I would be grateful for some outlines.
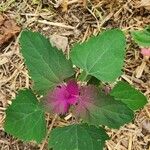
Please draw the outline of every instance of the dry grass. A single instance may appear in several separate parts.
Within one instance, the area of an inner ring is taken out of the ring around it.
[[[48,0],[43,0],[43,3],[34,4],[29,0],[20,0],[12,1],[7,0],[5,4],[4,0],[0,5],[0,11],[5,11],[6,14],[15,20],[20,25],[22,29],[29,28],[35,31],[39,31],[49,37],[52,35],[60,35],[65,37],[68,39],[69,43],[66,50],[67,53],[70,47],[74,42],[79,41],[83,42],[92,35],[96,35],[100,30],[111,28],[118,27],[124,30],[127,36],[128,42],[127,52],[124,70],[124,74],[122,78],[140,90],[150,99],[150,60],[147,60],[142,57],[136,44],[132,40],[129,32],[134,29],[141,29],[146,25],[150,24],[150,12],[148,9],[148,4],[142,4],[137,0],[101,0],[98,2],[93,0],[89,1],[85,9],[82,5],[82,3],[78,3],[77,0],[68,1],[68,12],[62,12],[62,10],[59,6],[59,1],[54,0],[54,3]],[[19,36],[18,36],[0,49],[0,149],[3,150],[35,150],[39,149],[41,145],[37,146],[33,143],[27,144],[19,141],[6,134],[3,130],[3,124],[5,116],[4,112],[7,105],[11,103],[11,99],[14,98],[18,90],[25,87],[28,88],[31,86],[30,77],[29,77],[21,55],[19,51],[19,47],[18,42]],[[118,130],[108,130],[109,135],[111,135],[112,139],[106,143],[106,149],[111,150],[150,150],[150,102],[142,111],[138,111],[134,122],[124,126]],[[70,122],[60,118],[59,117],[53,126],[61,126],[66,125]],[[53,117],[50,117],[49,123]],[[46,146],[42,149],[47,149]]]

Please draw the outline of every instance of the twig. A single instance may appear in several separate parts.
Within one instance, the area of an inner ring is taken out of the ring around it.
[[[40,150],[44,150],[43,149],[45,145],[49,135],[53,127],[56,120],[58,116],[57,114],[56,114],[53,119],[48,131],[46,136],[40,148]]]
[[[82,42],[82,43],[86,41],[88,34],[90,26],[87,26],[87,28],[83,37]]]
[[[60,23],[50,22],[46,20],[37,20],[38,23],[40,23],[48,25],[61,27],[69,29],[73,29],[74,31],[75,27],[68,25],[67,25]]]
[[[90,9],[87,7],[87,9],[91,14],[91,16],[92,14],[95,19],[97,24],[97,28],[99,32],[100,29],[100,26],[99,21],[96,16],[94,12]]]
[[[148,109],[149,108],[145,108],[146,113],[149,118],[150,118],[150,113]]]
[[[79,0],[70,0],[72,1],[68,1],[68,5],[69,5],[79,2]]]
[[[128,146],[128,150],[132,150],[132,132],[129,136],[129,141]]]
[[[63,0],[62,2],[62,6],[63,10],[61,11],[66,12],[68,8],[68,0]]]
[[[143,60],[141,65],[137,67],[136,72],[136,78],[139,78],[137,79],[141,78],[141,77],[146,66],[146,64],[145,60]]]
[[[99,26],[99,28],[103,26],[106,22],[110,20],[113,15],[112,11],[111,13],[108,14],[101,22]]]

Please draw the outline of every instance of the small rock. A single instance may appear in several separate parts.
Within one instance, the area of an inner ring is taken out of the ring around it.
[[[142,129],[148,133],[150,133],[150,120],[148,119],[144,119],[146,120],[142,121]]]
[[[50,35],[50,40],[51,44],[59,49],[61,49],[64,53],[66,51],[68,44],[68,38],[64,36],[58,35],[52,35],[51,37]]]

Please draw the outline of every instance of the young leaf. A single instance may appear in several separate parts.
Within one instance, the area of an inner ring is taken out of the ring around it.
[[[55,150],[103,150],[103,147],[105,143],[105,139],[106,140],[110,139],[103,128],[98,128],[94,126],[89,126],[86,124],[77,124],[75,125],[71,125],[66,127],[58,128],[55,129],[51,132],[49,140],[49,148],[53,148]]]
[[[24,58],[25,58],[25,62],[29,70],[29,73],[31,77],[34,81],[36,91],[40,94],[46,94],[49,90],[50,89],[59,83],[60,83],[66,78],[70,77],[74,73],[72,67],[72,63],[68,60],[65,57],[62,52],[58,50],[54,47],[52,47],[48,39],[47,39],[42,35],[40,33],[28,31],[23,31],[20,38],[21,50],[22,53]]]
[[[73,64],[79,67],[85,71],[87,75],[91,75],[95,77],[100,80],[109,82],[114,80],[121,75],[121,71],[125,54],[125,37],[123,33],[123,32],[118,29],[112,29],[114,30],[110,30],[106,31],[99,35],[95,37],[93,37],[86,42],[82,44],[79,44],[74,47],[71,52],[71,58],[73,62]]]
[[[74,111],[74,114],[79,117],[80,117],[86,122],[93,125],[105,125],[111,128],[118,128],[126,123],[130,122],[133,118],[134,117],[133,112],[132,110],[131,110],[124,104],[120,101],[118,101],[114,100],[114,98],[108,95],[103,94],[102,91],[99,91],[92,86],[88,86],[86,87],[82,87],[80,94],[78,105],[76,107]]]
[[[34,141],[38,142],[36,143],[40,143],[45,136],[46,134],[46,128],[45,115],[43,109],[34,95],[31,90],[26,89],[26,90],[19,91],[19,93],[16,98],[12,103],[7,109],[6,112],[6,119],[4,127],[5,131],[10,134],[25,141],[35,140]]]
[[[150,33],[149,29],[150,31],[150,27],[147,28],[141,31],[134,31],[131,33],[134,40],[139,46],[150,47]]]
[[[119,82],[118,82],[116,86],[113,89],[110,94],[110,95],[115,96],[113,97],[117,100],[121,100],[124,103],[130,108],[133,110],[136,110],[142,108],[147,102],[147,100],[145,96],[140,92],[127,83],[122,81],[121,81]]]

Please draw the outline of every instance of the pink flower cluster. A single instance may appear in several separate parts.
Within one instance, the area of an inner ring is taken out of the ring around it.
[[[48,94],[47,99],[47,106],[48,104],[53,113],[54,112],[58,114],[65,114],[68,110],[70,106],[71,105],[75,105],[77,103],[79,95],[79,88],[77,84],[74,80],[70,80],[67,84],[62,84],[58,86],[52,91]]]

